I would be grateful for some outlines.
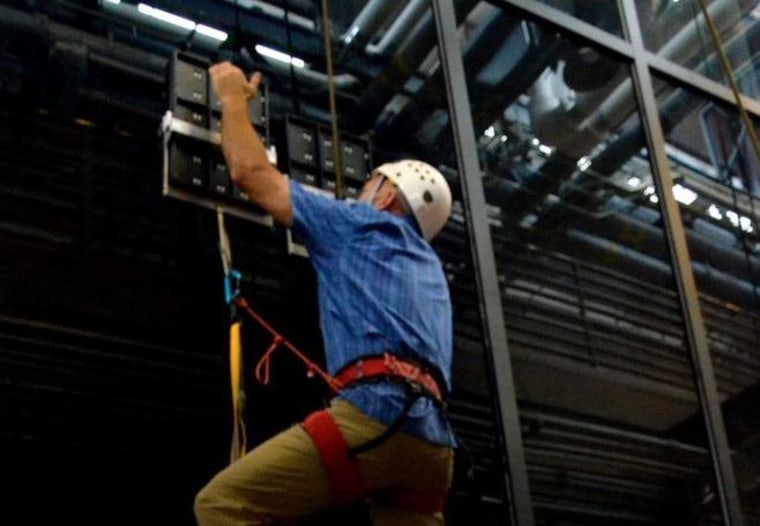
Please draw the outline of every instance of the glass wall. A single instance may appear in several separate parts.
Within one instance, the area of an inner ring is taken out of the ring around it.
[[[760,348],[758,344],[760,333],[760,207],[758,188],[758,159],[736,109],[721,105],[687,89],[675,87],[657,78],[658,103],[672,174],[677,183],[673,192],[678,201],[698,290],[729,443],[731,447],[741,502],[747,524],[760,524],[760,411]],[[696,421],[689,420],[680,424],[677,435],[697,437],[703,445],[706,439],[695,431]]]
[[[700,0],[636,0],[645,46],[659,55],[712,79],[729,85],[711,37],[709,26],[700,5]],[[760,95],[758,88],[758,61],[756,55],[760,45],[760,11],[757,0],[705,0],[707,10],[724,48],[743,93],[753,97]]]
[[[697,438],[705,433],[671,262],[653,183],[651,167],[632,82],[629,64],[553,27],[521,18],[514,9],[490,7],[457,14],[469,28],[499,23],[505,45],[482,47],[477,31],[462,35],[462,52],[490,226],[518,404],[533,509],[537,524],[722,524],[721,510],[707,444]],[[680,432],[686,424],[693,424],[692,434]]]

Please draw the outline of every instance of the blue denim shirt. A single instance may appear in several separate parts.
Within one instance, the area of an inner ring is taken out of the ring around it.
[[[413,219],[378,210],[365,203],[347,203],[308,192],[297,182],[291,180],[290,187],[294,217],[292,230],[304,242],[317,275],[320,316],[328,372],[333,375],[345,365],[360,357],[389,351],[401,357],[425,361],[437,367],[444,378],[447,391],[451,386],[452,339],[452,313],[448,286],[439,258],[420,234]],[[385,382],[364,384],[342,390],[340,395],[369,417],[388,425],[398,417],[404,407],[405,395],[401,386]],[[428,398],[420,398],[415,402],[401,430],[437,444],[453,446],[455,442],[448,422]]]

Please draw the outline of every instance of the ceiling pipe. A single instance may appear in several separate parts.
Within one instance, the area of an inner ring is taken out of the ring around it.
[[[226,0],[227,2],[253,11],[257,11],[269,17],[282,21],[286,21],[292,25],[300,27],[308,31],[313,32],[317,29],[315,22],[308,18],[286,10],[282,8],[269,3],[256,0]],[[294,0],[288,0],[292,3]]]
[[[557,147],[568,157],[577,159],[588,153],[594,146],[607,139],[614,130],[638,109],[629,74],[610,92],[609,87],[585,94],[577,94],[572,104],[560,104],[568,98],[559,96],[567,89],[559,71],[548,71],[533,91],[531,99],[531,120],[535,133],[543,143]],[[705,23],[701,12],[671,38],[658,54],[677,63],[684,63],[702,48],[703,41],[700,37]],[[721,33],[738,23],[741,18],[757,4],[756,0],[715,0],[707,10]],[[661,31],[667,28],[669,20],[665,19],[657,28]]]
[[[511,42],[514,35],[522,38],[524,29],[519,21],[508,17],[503,10],[493,8],[482,15],[481,22],[465,44],[463,52],[463,63],[468,84],[473,85],[478,72],[492,62],[500,61],[506,63],[510,62],[508,57],[512,47],[506,44]],[[435,72],[430,75],[421,89],[408,100],[406,104],[378,133],[391,137],[407,137],[415,134],[420,127],[422,119],[438,110],[447,108],[447,104],[442,72],[440,68],[436,68]],[[430,135],[435,137],[449,120],[446,115],[437,122],[438,128]],[[471,93],[479,90],[470,89]]]
[[[359,134],[372,129],[377,117],[392,98],[400,92],[409,78],[416,73],[420,65],[436,45],[436,30],[432,14],[429,10],[422,17],[400,46],[398,51],[388,63],[380,74],[368,85],[352,113],[346,116],[344,126]],[[454,0],[457,23],[461,22],[477,4],[479,0]]]
[[[364,47],[387,19],[395,12],[399,4],[399,0],[369,0],[365,5],[340,39],[346,48],[353,46]]]
[[[328,74],[309,69],[306,67],[301,68],[297,67],[291,67],[289,63],[263,57],[267,62],[270,68],[282,74],[293,74],[298,81],[303,82],[312,86],[317,86],[327,88],[328,82]],[[333,78],[336,88],[340,90],[348,90],[358,85],[358,79],[354,76],[345,72],[344,74],[335,75]]]
[[[566,232],[566,236],[558,241],[555,247],[564,253],[581,258],[585,261],[595,261],[608,265],[613,261],[616,270],[655,285],[675,291],[673,271],[671,265],[661,259],[661,254],[653,255],[647,251],[634,249],[587,231],[571,228]],[[760,308],[760,296],[757,288],[753,284],[738,277],[729,272],[715,268],[711,262],[695,261],[692,266],[699,292],[719,298],[724,302],[728,302],[752,310]],[[722,251],[712,258],[715,259],[730,252]],[[647,235],[658,236],[653,232]]]
[[[619,135],[603,150],[591,159],[590,169],[585,172],[578,172],[576,164],[578,157],[566,155],[562,150],[557,150],[542,166],[539,171],[524,180],[520,191],[515,192],[513,188],[505,188],[496,204],[510,210],[514,217],[519,217],[534,209],[549,193],[561,195],[563,202],[596,209],[604,204],[574,191],[572,187],[583,187],[597,179],[612,176],[630,159],[646,147],[645,137],[641,123],[637,122],[625,130],[618,130]],[[666,135],[700,103],[700,99],[691,92],[679,87],[660,106],[660,118],[663,130]],[[549,227],[558,221],[564,221],[562,212],[557,206],[541,213],[536,228]],[[734,57],[744,46],[744,39],[735,39],[727,45],[727,54]],[[760,24],[755,24],[749,27],[745,36],[753,41],[760,38]],[[705,60],[700,66],[699,70],[713,67],[717,63],[718,57],[714,55]],[[562,186],[573,173],[573,186],[561,191]]]
[[[379,56],[383,57],[396,52],[400,46],[403,39],[412,30],[414,26],[426,11],[430,9],[429,0],[411,0],[376,44],[370,43],[365,47],[366,53],[370,55]]]
[[[633,239],[638,250],[666,262],[670,261],[666,239],[662,228],[636,219],[624,214],[616,213],[599,220],[579,219],[572,226],[610,240]],[[738,279],[751,283],[760,279],[760,259],[731,249],[725,246],[714,243],[711,238],[688,229],[687,234],[687,242],[692,261],[706,264],[718,271],[734,276]]]
[[[587,257],[592,254],[587,249],[594,247],[598,249],[596,253],[598,261],[609,263],[610,257],[619,253],[640,254],[651,272],[662,273],[665,268],[672,280],[669,252],[662,228],[625,214],[616,212],[597,218],[562,209],[554,223],[542,222],[538,228],[518,231],[516,235],[523,238],[521,242],[547,245],[580,257]],[[711,236],[687,229],[685,233],[694,269],[701,269],[700,288],[720,298],[724,287],[731,287],[730,297],[746,307],[760,308],[760,258],[736,250],[716,242]],[[525,199],[525,193],[515,190],[515,184],[502,178],[489,177],[483,181],[488,203],[497,204],[511,213],[510,206],[503,203],[508,199],[516,203]],[[627,246],[623,251],[618,241],[626,239],[635,241],[635,249]],[[508,224],[514,224],[516,216],[510,215],[503,219]],[[615,267],[619,266],[616,258]],[[644,266],[639,271],[644,272]]]

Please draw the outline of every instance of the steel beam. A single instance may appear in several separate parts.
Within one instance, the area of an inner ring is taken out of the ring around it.
[[[496,399],[507,469],[503,475],[511,514],[507,525],[532,526],[534,521],[513,376],[502,307],[499,283],[489,225],[486,213],[486,205],[477,153],[477,148],[456,21],[456,15],[453,0],[432,0],[438,40],[441,65],[447,94],[462,193],[480,307],[486,353],[496,391]]]
[[[659,117],[657,101],[652,82],[652,77],[647,59],[636,7],[635,0],[618,0],[624,20],[624,29],[633,47],[633,72],[634,86],[649,147],[653,175],[663,217],[663,222],[679,296],[700,404],[705,420],[718,491],[721,500],[724,523],[728,526],[742,526],[743,522],[738,491],[725,428],[722,415],[719,396],[697,290],[678,204],[672,194],[672,178],[665,146],[666,141]]]

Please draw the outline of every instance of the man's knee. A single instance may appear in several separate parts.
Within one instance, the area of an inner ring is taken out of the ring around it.
[[[223,523],[224,519],[224,508],[222,500],[213,487],[213,481],[196,494],[194,502],[194,512],[198,526],[212,526]]]
[[[242,490],[225,478],[226,472],[222,471],[196,494],[193,508],[198,526],[227,526],[246,525],[261,526],[270,525],[275,523],[273,515],[267,512],[267,508],[262,501],[254,497],[253,492]]]
[[[244,519],[248,525],[254,518],[246,507],[224,484],[219,478],[215,478],[196,494],[194,505],[194,513],[199,526],[210,526],[233,525]]]

